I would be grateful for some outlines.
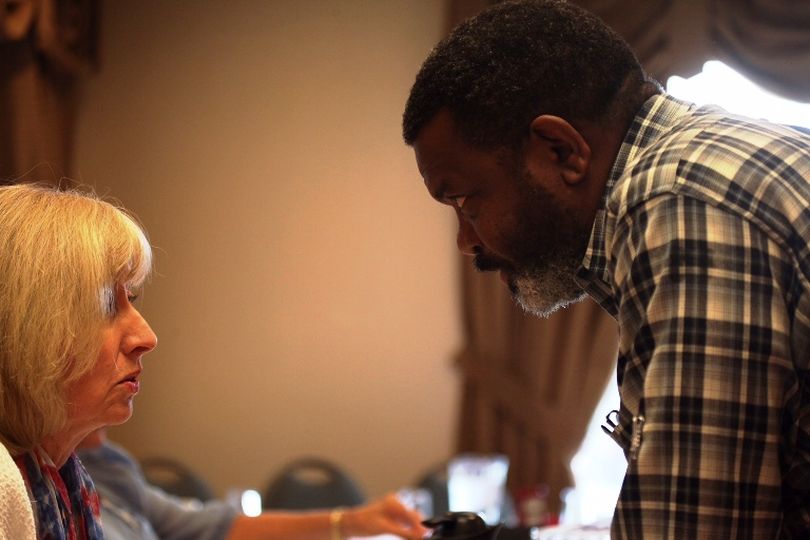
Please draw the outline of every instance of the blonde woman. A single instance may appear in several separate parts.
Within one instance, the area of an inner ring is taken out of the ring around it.
[[[33,505],[37,536],[41,539],[91,540],[104,538],[99,519],[101,502],[87,473],[74,452],[80,442],[100,444],[104,426],[123,423],[132,415],[132,402],[139,389],[143,355],[155,348],[156,336],[132,303],[151,270],[151,249],[142,228],[125,211],[86,193],[24,185],[0,187],[0,368],[0,443],[10,452],[20,470]],[[421,517],[390,495],[359,508],[327,512],[270,514],[250,518],[223,511],[183,515],[184,527],[163,533],[161,538],[296,539],[327,539],[335,536],[393,534],[412,539],[420,539],[427,530],[419,524]],[[136,506],[120,507],[135,519],[126,520],[131,529],[108,529],[113,538],[156,538],[148,515],[138,515]],[[124,463],[115,478],[141,501],[155,491],[141,482],[134,464]],[[105,512],[122,496],[106,491]],[[108,515],[110,528],[116,524],[113,514]],[[115,460],[120,466],[122,453]],[[26,537],[9,535],[16,540]]]
[[[151,271],[151,250],[143,231],[126,212],[90,194],[26,185],[0,187],[0,378],[0,440],[18,465],[32,503],[38,538],[94,539],[103,538],[99,522],[99,500],[88,475],[73,452],[80,441],[89,433],[101,427],[124,422],[131,416],[133,399],[138,392],[143,355],[155,348],[156,336],[131,301]]]

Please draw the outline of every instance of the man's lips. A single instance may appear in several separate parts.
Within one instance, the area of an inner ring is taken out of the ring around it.
[[[476,269],[481,272],[504,270],[507,265],[493,258],[487,256],[481,253],[477,253],[474,257],[473,264]]]
[[[477,253],[473,260],[473,264],[477,271],[483,272],[498,271],[499,275],[501,281],[508,286],[510,285],[510,279],[512,272],[512,268],[510,265],[481,253]]]
[[[485,272],[498,271],[500,280],[512,291],[511,277],[513,272],[511,266],[503,262],[478,252],[474,255],[473,264],[476,270],[480,272]]]

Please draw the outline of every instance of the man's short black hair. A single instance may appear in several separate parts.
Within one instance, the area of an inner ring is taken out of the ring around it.
[[[606,119],[623,100],[622,93],[637,94],[645,79],[641,66],[627,43],[597,17],[581,8],[562,0],[527,0],[500,3],[461,24],[445,39],[437,45],[422,65],[411,91],[403,117],[403,135],[406,143],[413,144],[423,127],[442,109],[447,107],[466,142],[485,148],[519,148],[528,133],[529,123],[540,114],[557,115],[569,121],[584,120],[597,121]],[[622,117],[630,111],[621,111]]]

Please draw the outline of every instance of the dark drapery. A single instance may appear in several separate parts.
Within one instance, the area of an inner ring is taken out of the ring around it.
[[[704,62],[711,59],[721,60],[761,86],[789,98],[801,101],[810,101],[810,2],[789,0],[577,0],[578,4],[595,13],[628,40],[649,73],[664,84],[670,75],[691,76],[700,71]]]
[[[569,465],[583,438],[591,415],[611,374],[616,355],[618,334],[615,322],[590,300],[571,306],[544,320],[528,315],[515,305],[496,275],[476,273],[468,260],[463,260],[462,274],[466,345],[457,358],[463,377],[462,401],[458,451],[505,453],[510,459],[509,487],[513,490],[536,484],[547,484],[554,495],[549,501],[550,510],[559,511],[559,491],[572,483]]]
[[[615,364],[617,329],[615,323],[592,302],[585,302],[559,312],[547,319],[532,318],[516,308],[496,276],[475,273],[466,258],[461,265],[466,343],[457,360],[462,376],[462,400],[457,451],[502,452],[510,456],[510,488],[545,482],[551,489],[550,507],[559,509],[558,491],[572,482],[568,466],[584,435],[587,423]],[[600,16],[630,43],[646,70],[660,82],[675,74],[688,77],[700,71],[705,60],[720,59],[768,89],[798,100],[810,101],[810,3],[785,0],[577,0],[578,4]],[[492,4],[493,0],[452,0],[448,1],[448,27]]]
[[[98,60],[98,0],[0,0],[0,183],[28,180],[59,182],[60,178],[71,175],[74,134],[78,101],[77,84],[81,77],[94,69]]]

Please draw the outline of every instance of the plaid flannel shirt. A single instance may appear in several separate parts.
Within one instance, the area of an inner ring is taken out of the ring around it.
[[[617,319],[620,329],[618,376],[621,404],[613,436],[626,452],[628,466],[612,524],[612,538],[734,539],[810,538],[810,139],[795,129],[736,117],[714,107],[696,108],[664,94],[650,98],[635,118],[614,165],[578,278],[589,294]]]

